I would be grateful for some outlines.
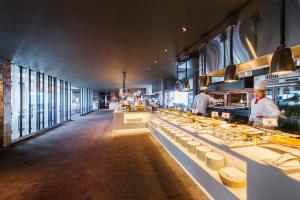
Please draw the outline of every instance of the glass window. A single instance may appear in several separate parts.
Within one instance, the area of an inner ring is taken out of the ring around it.
[[[36,124],[37,124],[36,119],[36,110],[37,106],[36,101],[36,74],[34,71],[30,70],[29,71],[29,87],[30,85],[29,92],[29,129],[30,133],[36,132],[37,129]]]
[[[57,80],[56,78],[52,78],[52,117],[53,121],[52,125],[58,124],[57,123]]]
[[[60,106],[61,97],[60,88],[60,80],[57,80],[57,84],[56,88],[57,88],[56,92],[57,96],[56,98],[57,102],[56,108],[57,110],[57,116],[56,114],[57,118],[57,123],[58,123],[62,122],[60,120],[61,107]]]
[[[21,116],[22,121],[21,126],[22,132],[22,136],[28,135],[29,133],[29,70],[25,68],[21,67],[20,66],[20,71],[22,74],[21,80],[22,84],[21,91],[21,95],[22,117]]]
[[[27,135],[62,122],[69,119],[71,114],[70,112],[71,100],[71,84],[62,80],[57,80],[56,78],[28,69],[14,65],[12,65],[11,70],[12,88],[11,92],[12,114],[12,133],[11,138],[13,141]]]
[[[49,117],[48,113],[49,109],[48,110],[49,106],[49,95],[48,80],[48,76],[46,75],[44,75],[44,128],[47,128],[48,126],[48,117]]]
[[[11,73],[12,85],[11,101],[12,103],[12,132],[11,139],[14,140],[18,139],[20,136],[20,106],[21,108],[20,99],[20,71],[18,66],[14,65],[12,65]]]

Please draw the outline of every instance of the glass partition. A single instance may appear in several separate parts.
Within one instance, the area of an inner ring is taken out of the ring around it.
[[[55,77],[49,76],[39,72],[16,65],[12,65],[11,71],[12,87],[11,91],[12,113],[12,133],[11,138],[13,142],[25,136],[52,126],[70,119],[71,117],[71,85],[68,81],[59,80]]]
[[[11,73],[12,87],[11,99],[12,105],[12,132],[11,139],[14,140],[15,140],[22,136],[20,128],[20,120],[21,116],[20,109],[21,111],[20,86],[20,70],[19,66],[12,65]]]

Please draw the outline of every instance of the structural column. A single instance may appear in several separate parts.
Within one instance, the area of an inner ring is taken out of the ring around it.
[[[11,62],[8,60],[0,60],[0,145],[4,147],[5,147],[11,144],[11,132],[12,134],[11,125],[11,116],[12,112],[11,103]]]
[[[193,69],[193,92],[194,98],[199,92],[199,58],[192,58],[191,61]]]

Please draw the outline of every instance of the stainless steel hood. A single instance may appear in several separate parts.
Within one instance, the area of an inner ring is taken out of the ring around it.
[[[265,68],[268,68],[270,65],[271,59],[273,54],[269,54],[261,57],[259,57],[256,59],[251,60],[237,65],[237,69],[238,73],[240,73],[257,70]],[[296,45],[298,46],[291,47],[295,60],[300,60],[300,45]],[[212,76],[223,77],[225,73],[225,69],[222,69],[218,70],[208,73],[208,76]]]
[[[279,23],[280,1],[269,1],[266,5],[256,12],[252,17],[239,22],[234,35],[234,62],[237,63],[237,69],[239,73],[261,69],[269,67],[273,52],[274,52],[279,44]],[[300,0],[290,0],[286,2],[286,8],[288,11],[286,14],[286,32],[287,30],[286,40],[287,46],[291,47],[296,60],[300,59],[300,19],[300,11],[299,13],[300,5]],[[224,76],[224,66],[229,63],[224,64],[224,54],[221,41],[219,40],[220,36],[217,36],[209,42],[208,49],[208,66],[207,71],[209,76],[215,76],[220,77]],[[227,62],[229,57],[229,44],[226,42],[226,50],[225,54]]]

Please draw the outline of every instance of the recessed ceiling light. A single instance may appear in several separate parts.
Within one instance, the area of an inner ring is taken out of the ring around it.
[[[164,49],[164,52],[168,52],[168,49]]]
[[[156,59],[155,58],[154,63],[158,63],[158,60]]]
[[[187,27],[183,27],[181,28],[182,32],[185,32],[189,29]]]

